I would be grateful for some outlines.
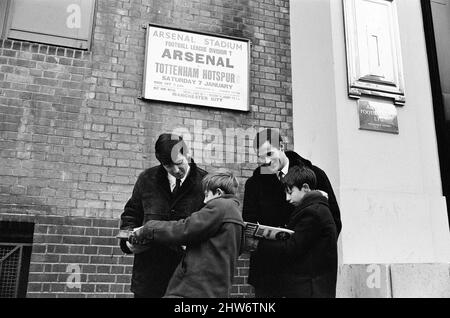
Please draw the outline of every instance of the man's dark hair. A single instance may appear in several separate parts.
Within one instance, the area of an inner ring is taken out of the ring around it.
[[[303,167],[297,166],[293,166],[282,180],[284,187],[287,188],[292,189],[293,186],[295,186],[299,189],[301,189],[304,183],[308,184],[311,190],[316,190],[317,181],[315,173],[310,169],[305,166]]]
[[[184,141],[181,136],[173,134],[165,133],[161,134],[155,144],[155,155],[158,160],[161,164],[166,165],[174,164],[174,161],[177,157],[178,153],[185,154],[187,153],[187,147]]]
[[[255,150],[258,150],[267,140],[274,147],[278,149],[280,149],[280,147],[283,142],[278,129],[273,129],[269,128],[261,131],[257,133],[253,141],[253,146]]]

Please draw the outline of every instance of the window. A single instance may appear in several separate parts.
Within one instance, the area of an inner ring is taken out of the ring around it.
[[[0,298],[22,298],[26,297],[29,269],[32,247],[34,227],[34,223],[23,222],[0,221]]]
[[[2,0],[0,4],[0,11],[4,12],[3,17],[0,13],[0,27],[3,31],[2,36],[6,38],[36,42],[81,49],[88,49],[90,45],[95,4],[95,0],[6,0]]]

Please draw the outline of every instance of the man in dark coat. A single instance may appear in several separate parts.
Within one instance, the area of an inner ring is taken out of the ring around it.
[[[294,231],[289,239],[282,241],[260,240],[255,253],[256,258],[260,253],[264,257],[269,257],[275,261],[280,272],[266,281],[272,288],[269,294],[263,295],[268,297],[273,296],[295,298],[335,298],[336,294],[337,266],[337,240],[336,225],[329,209],[328,200],[322,191],[315,191],[316,177],[313,171],[306,167],[293,166],[289,171],[283,182],[286,187],[287,199],[290,204],[294,206],[294,210],[288,221],[287,228]]]
[[[171,221],[186,218],[203,207],[204,196],[201,181],[207,172],[197,167],[195,163],[188,158],[185,144],[181,137],[171,134],[161,134],[155,145],[155,155],[161,164],[148,169],[141,173],[134,187],[132,195],[127,203],[121,216],[121,230],[130,230],[143,225],[150,220],[160,220]],[[120,240],[120,246],[125,253],[134,253],[134,260],[131,289],[137,298],[157,298],[163,296],[169,281],[183,254],[181,246],[168,246],[153,242],[147,245],[132,245],[126,240]]]
[[[316,174],[317,182],[316,189],[327,193],[330,210],[336,225],[337,233],[339,235],[341,228],[340,212],[332,186],[325,172],[293,151],[284,151],[283,141],[277,130],[267,129],[258,133],[254,140],[254,147],[257,152],[260,165],[246,182],[243,206],[243,221],[278,227],[286,227],[294,208],[287,202],[284,188],[280,180],[288,173],[289,168],[297,166],[310,168]],[[269,282],[275,276],[279,275],[281,270],[277,268],[276,262],[269,256],[265,256],[260,252],[257,258],[252,252],[250,260],[248,283],[255,287],[255,297],[263,297],[271,293],[272,287]]]

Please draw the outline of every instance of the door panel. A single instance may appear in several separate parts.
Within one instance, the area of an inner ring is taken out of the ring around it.
[[[430,72],[431,87],[433,95],[433,103],[441,173],[443,191],[443,195],[446,196],[448,216],[450,220],[450,0],[421,0],[425,34]]]
[[[431,3],[432,12],[434,29],[436,41],[436,47],[442,93],[444,105],[445,119],[448,125],[450,121],[450,0],[433,0]]]

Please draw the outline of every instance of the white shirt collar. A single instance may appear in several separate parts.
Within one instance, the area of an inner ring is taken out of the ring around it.
[[[170,189],[172,192],[176,185],[176,178],[170,174],[168,172],[167,175],[170,187]],[[190,167],[188,164],[188,168],[185,175],[181,180],[180,186],[182,186],[182,185],[186,179],[190,171]]]
[[[283,176],[286,176],[289,170],[289,159],[286,157],[287,160],[285,166],[279,171],[283,172]]]

